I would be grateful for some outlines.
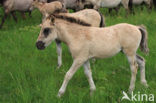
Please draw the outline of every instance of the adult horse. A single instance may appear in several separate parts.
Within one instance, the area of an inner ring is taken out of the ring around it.
[[[136,5],[146,4],[150,10],[152,8],[152,4],[153,0],[131,0],[133,1],[128,0],[129,2],[133,2],[130,4],[132,4],[130,8],[131,12],[133,12],[134,14],[133,6]],[[155,1],[156,0],[154,0],[154,1]]]
[[[127,12],[128,14],[129,10],[129,0],[78,0],[80,7],[82,10],[85,6],[85,5],[89,4],[93,5],[93,8],[97,10],[98,9],[101,7],[108,8],[109,8],[109,12],[111,12],[113,8],[114,10],[115,8],[116,12],[118,12],[119,6],[121,3],[123,5]]]
[[[66,74],[62,85],[58,93],[58,97],[60,97],[64,94],[69,81],[78,69],[83,65],[84,67],[84,71],[87,78],[90,86],[91,94],[96,88],[93,80],[90,66],[89,59],[94,58],[106,58],[111,57],[115,55],[121,51],[127,56],[130,66],[131,70],[131,79],[129,89],[130,93],[134,90],[135,86],[136,77],[138,66],[139,65],[141,72],[141,82],[144,86],[148,86],[145,77],[145,62],[143,58],[144,57],[139,56],[136,52],[140,45],[141,51],[142,51],[146,53],[149,51],[147,43],[147,32],[144,26],[137,26],[129,24],[124,23],[115,25],[113,26],[103,28],[93,27],[89,27],[85,25],[77,20],[76,19],[71,21],[69,18],[62,16],[56,15],[52,15],[52,16],[46,19],[42,24],[39,36],[36,43],[36,47],[40,50],[42,50],[46,48],[52,41],[59,40],[67,44],[73,58],[73,63],[72,65]]]
[[[0,25],[0,27],[1,29],[3,25],[5,21],[5,20],[10,13],[12,14],[15,21],[17,22],[17,19],[14,13],[16,11],[18,11],[22,13],[27,12],[29,12],[29,15],[31,15],[31,10],[32,12],[33,8],[32,4],[33,0],[4,0],[0,2],[3,4],[4,10],[5,13],[3,19],[2,17],[2,21]],[[46,0],[42,0],[40,1],[44,1]]]

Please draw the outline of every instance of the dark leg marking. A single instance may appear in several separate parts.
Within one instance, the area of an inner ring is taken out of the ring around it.
[[[142,61],[144,61],[144,60],[141,56],[137,55],[135,56]]]

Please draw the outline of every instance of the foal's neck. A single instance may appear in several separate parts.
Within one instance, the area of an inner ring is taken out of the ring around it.
[[[75,42],[76,41],[74,40],[79,38],[81,34],[79,32],[84,29],[84,26],[82,26],[78,24],[72,23],[59,19],[57,19],[55,23],[56,23],[56,27],[58,36],[58,39],[67,44],[67,45],[71,45],[70,44]]]

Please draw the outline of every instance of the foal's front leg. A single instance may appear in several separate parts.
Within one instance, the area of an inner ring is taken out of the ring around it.
[[[75,59],[71,67],[66,74],[62,85],[61,88],[60,88],[58,93],[58,97],[61,97],[64,93],[66,89],[67,85],[69,81],[78,69],[83,63],[84,65],[85,60],[79,59]]]
[[[86,62],[85,62],[83,66],[84,66],[84,72],[88,80],[90,87],[90,94],[91,96],[96,89],[92,76],[92,74],[89,61],[88,61]]]
[[[57,48],[58,60],[58,68],[57,66],[58,70],[61,66],[62,64],[62,52],[61,41],[57,40],[56,41],[55,39]]]

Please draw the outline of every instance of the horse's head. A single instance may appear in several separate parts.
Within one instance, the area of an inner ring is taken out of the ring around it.
[[[53,41],[57,38],[57,33],[55,29],[54,20],[53,16],[52,18],[48,17],[50,18],[46,18],[46,20],[44,20],[40,26],[41,26],[40,34],[39,35],[36,43],[36,47],[40,50],[46,49],[44,48],[46,47]]]

